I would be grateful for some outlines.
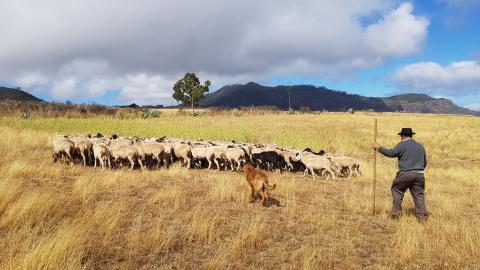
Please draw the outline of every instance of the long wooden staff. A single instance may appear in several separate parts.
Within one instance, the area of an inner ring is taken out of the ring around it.
[[[376,171],[377,163],[377,151],[378,150],[374,149],[373,162],[373,200],[372,211],[372,215],[375,215],[376,203],[376,193],[377,175]],[[377,118],[374,118],[374,141],[376,144],[377,140]]]

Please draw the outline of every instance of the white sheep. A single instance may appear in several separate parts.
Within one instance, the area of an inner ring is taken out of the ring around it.
[[[359,169],[360,165],[359,161],[356,159],[352,157],[344,156],[334,156],[330,154],[326,154],[325,157],[331,161],[339,170],[340,173],[343,169],[347,169],[349,173],[349,177],[361,175],[361,173]]]
[[[135,163],[135,160],[137,160],[142,170],[144,169],[143,166],[140,156],[139,156],[137,148],[131,145],[114,145],[113,147],[109,146],[110,151],[112,155],[112,156],[116,162],[120,159],[130,160],[129,161],[131,165],[130,171],[131,169],[132,171]]]
[[[331,161],[325,157],[313,155],[307,155],[298,153],[294,159],[294,161],[298,161],[302,162],[305,166],[306,168],[304,172],[303,177],[305,177],[309,170],[312,174],[313,178],[315,178],[316,174],[315,175],[315,170],[323,170],[329,173],[328,177],[327,175],[327,180],[329,179],[330,175],[335,179],[335,174],[332,170],[331,168],[333,165]]]
[[[55,135],[57,136],[54,136],[52,141],[53,147],[53,161],[55,162],[60,158],[67,158],[71,165],[73,165],[73,155],[75,147],[75,144],[70,140],[64,136],[60,135]]]
[[[97,166],[97,159],[98,159],[102,169],[102,171],[104,171],[105,163],[106,161],[108,163],[108,167],[111,168],[111,154],[109,149],[107,145],[103,143],[99,142],[100,143],[93,143],[94,164],[94,168],[98,167]]]

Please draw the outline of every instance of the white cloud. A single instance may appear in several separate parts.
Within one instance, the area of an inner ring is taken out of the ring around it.
[[[480,63],[475,61],[462,61],[458,62],[453,62],[446,66],[442,66],[434,62],[421,62],[405,66],[393,73],[393,82],[400,87],[407,91],[415,90],[429,93],[437,95],[456,96],[462,96],[474,94],[480,92]]]
[[[162,104],[172,102],[172,88],[174,81],[163,76],[159,75],[153,75],[153,76],[142,73],[139,74],[131,74],[126,76],[125,80],[120,93],[120,99],[126,102],[134,102],[138,104],[153,104],[158,103]]]
[[[73,98],[77,97],[76,88],[78,84],[78,80],[75,78],[68,78],[63,80],[59,81],[53,83],[52,90],[51,95],[52,93],[53,98],[58,99],[64,100]]]
[[[38,82],[59,98],[58,88],[68,79],[75,78],[74,90],[63,96],[101,95],[110,87],[122,88],[122,97],[159,103],[165,101],[165,81],[172,81],[188,71],[205,74],[217,85],[213,78],[223,81],[230,79],[249,81],[265,79],[272,76],[297,74],[334,77],[347,76],[362,68],[374,66],[389,58],[407,55],[419,51],[427,33],[428,20],[413,13],[413,4],[407,3],[396,6],[398,0],[368,0],[364,1],[350,0],[256,1],[252,0],[238,1],[211,0],[207,1],[185,0],[178,1],[156,0],[140,0],[133,2],[125,0],[74,0],[70,1],[2,0],[0,4],[0,80],[12,81],[34,70],[48,79]],[[140,89],[141,82],[132,82],[132,77],[139,77],[141,73],[153,85],[150,90]],[[363,19],[382,18],[366,26]],[[147,93],[149,98],[141,98],[140,93]]]
[[[88,97],[100,97],[104,95],[108,90],[116,89],[122,86],[123,84],[122,80],[120,79],[102,79],[94,78],[84,83],[83,87],[85,92],[88,94]]]
[[[15,83],[22,86],[23,87],[30,88],[35,86],[44,85],[49,83],[49,81],[48,77],[39,72],[29,72],[27,73],[22,75],[14,80]]]
[[[80,78],[90,78],[98,76],[104,76],[111,72],[110,65],[108,61],[104,59],[73,59],[72,61],[65,64],[60,67],[58,71],[58,75],[63,76],[69,76],[74,75]]]
[[[423,42],[429,22],[425,17],[417,17],[412,14],[413,6],[411,3],[402,3],[399,7],[388,14],[378,23],[370,25],[367,27],[365,36],[367,44],[369,45],[382,55],[393,56],[401,56],[410,54],[419,51],[421,43]]]

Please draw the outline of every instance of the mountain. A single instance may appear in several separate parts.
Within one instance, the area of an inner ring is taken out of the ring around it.
[[[472,114],[480,114],[471,110],[459,107],[449,100],[442,98],[434,98],[424,94],[407,94],[394,96],[385,98],[373,97],[367,97],[329,89],[325,87],[317,87],[309,85],[297,85],[291,87],[291,107],[297,110],[301,107],[308,107],[312,110],[345,111],[350,108],[357,110],[366,110],[370,109],[380,112],[392,112],[397,111],[417,113]],[[207,94],[204,100],[199,104],[203,107],[215,107],[232,108],[244,106],[273,106],[283,109],[288,109],[288,98],[289,86],[278,86],[274,87],[264,86],[251,82],[244,85],[238,84],[225,86],[214,92]]]
[[[320,110],[324,109],[332,111],[342,111],[351,108],[358,110],[364,110],[373,108],[378,111],[389,111],[388,107],[381,99],[377,98],[366,97],[358,95],[348,94],[344,92],[331,90],[324,87],[318,87],[306,85],[291,86],[291,107],[295,109],[302,107],[308,107],[313,110]],[[251,82],[244,85],[233,85],[225,86],[213,93],[207,94],[201,105],[208,107],[229,107],[252,106],[274,106],[283,109],[288,109],[288,96],[289,86],[280,86],[272,87],[264,86]]]
[[[475,111],[458,106],[454,104],[451,100],[443,98],[434,98],[430,96],[423,94],[405,94],[403,95],[399,95],[386,98],[383,99],[384,103],[388,106],[392,108],[402,108],[399,110],[404,112],[423,113],[446,114],[458,114],[479,115],[480,112]]]
[[[0,87],[0,101],[8,100],[21,101],[27,101],[42,102],[44,101],[26,92],[19,89],[15,88]]]

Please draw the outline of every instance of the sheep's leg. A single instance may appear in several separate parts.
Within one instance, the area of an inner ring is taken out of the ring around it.
[[[94,170],[97,166],[97,157],[95,157],[94,160]]]
[[[111,163],[111,159],[112,158],[108,157],[107,156],[108,166],[110,169],[112,168]]]
[[[104,170],[105,162],[103,158],[100,158],[99,160],[101,167],[102,173]],[[95,161],[96,163],[96,158]]]
[[[331,175],[334,180],[335,180],[335,174],[331,170],[327,168],[326,170],[329,174],[327,177],[327,181],[329,179],[330,175]]]
[[[134,162],[132,157],[130,156],[128,156],[128,159],[131,165],[130,171],[132,171],[134,166]]]
[[[191,163],[191,162],[190,158],[185,159],[187,160],[187,169],[190,169]]]
[[[80,151],[80,153],[82,157],[84,165],[85,167],[86,165],[86,160],[85,153],[82,151]]]
[[[160,155],[156,156],[154,156],[157,161],[157,169],[159,169],[160,165],[160,160],[161,162]]]
[[[305,177],[309,170],[307,167],[304,171],[303,178]]]
[[[310,168],[311,174],[312,172],[313,179],[317,178],[316,177],[316,175],[314,171],[314,168]]]
[[[210,158],[207,158],[208,164],[207,170],[208,169],[210,169],[212,164],[212,162]]]
[[[242,163],[240,159],[238,162],[238,165],[236,171],[239,171],[241,166],[241,162]]]
[[[166,158],[168,157],[164,158],[164,167],[167,168],[168,168],[169,164],[168,162],[168,158]]]
[[[144,165],[143,167],[142,159],[140,158],[138,158],[138,163],[140,164],[141,170],[144,170]]]
[[[116,163],[114,163],[117,167],[119,165],[118,160],[118,156],[114,156],[114,162]],[[121,165],[120,163],[120,167],[123,167]]]
[[[214,160],[214,161],[217,167],[218,171],[220,171],[220,166],[218,161],[215,157]]]
[[[234,160],[232,159],[228,162],[230,162],[230,166],[232,171],[234,171]]]
[[[74,165],[73,158],[70,152],[66,152],[66,156],[67,155],[70,162],[70,165],[73,166]]]

